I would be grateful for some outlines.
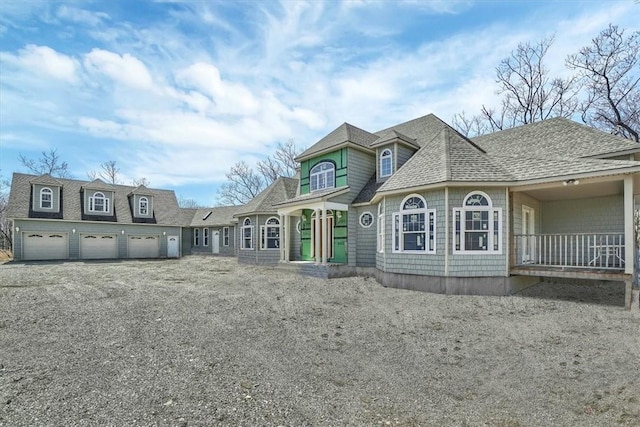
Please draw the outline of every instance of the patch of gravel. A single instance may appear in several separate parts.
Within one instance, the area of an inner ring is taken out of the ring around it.
[[[193,256],[178,260],[75,263],[5,264],[0,266],[0,426],[140,425],[179,426],[228,425],[249,426],[360,425],[483,426],[578,426],[640,425],[640,383],[637,372],[637,358],[640,353],[640,317],[623,309],[623,285],[576,285],[542,284],[510,297],[448,296],[383,288],[372,279],[354,278],[325,281],[262,267],[238,265],[235,259]]]

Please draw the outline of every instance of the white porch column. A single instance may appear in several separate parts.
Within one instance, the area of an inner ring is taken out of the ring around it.
[[[291,215],[284,215],[284,227],[285,231],[284,236],[284,249],[285,261],[288,262],[290,261],[290,254],[291,236],[290,238],[291,232],[290,228],[291,222]]]
[[[316,263],[321,263],[321,243],[320,239],[321,231],[320,223],[321,219],[321,211],[318,207],[315,211],[315,228],[314,233],[315,257]]]
[[[624,219],[625,241],[625,274],[634,274],[634,246],[635,248],[633,217],[634,213],[633,186],[633,175],[627,175],[624,180]]]
[[[322,213],[322,264],[326,264],[328,256],[328,231],[327,210],[323,206]]]

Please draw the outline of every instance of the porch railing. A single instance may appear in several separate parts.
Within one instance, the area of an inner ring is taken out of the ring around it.
[[[577,233],[575,234],[546,234],[514,235],[514,266],[574,267],[589,269],[623,269],[625,264],[624,233]]]

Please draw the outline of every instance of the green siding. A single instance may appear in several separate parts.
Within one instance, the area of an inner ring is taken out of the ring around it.
[[[340,212],[340,219],[337,219],[337,210],[334,214],[333,239],[333,246],[334,256],[328,259],[329,262],[338,263],[347,263],[348,255],[347,245],[348,239],[348,228],[347,226],[349,217],[348,212]],[[312,236],[313,234],[311,216],[313,212],[312,210],[304,210],[303,215],[306,220],[301,223],[301,232],[300,236],[301,242],[301,260],[313,261],[316,258],[311,256],[312,252]]]
[[[335,185],[336,187],[347,186],[347,147],[339,150],[306,160],[301,163],[300,182],[300,194],[306,194],[310,192],[309,174],[311,169],[316,165],[324,161],[330,161],[334,163],[336,168],[335,175],[336,180]]]

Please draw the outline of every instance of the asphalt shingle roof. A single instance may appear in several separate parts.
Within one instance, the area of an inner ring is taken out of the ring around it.
[[[277,211],[276,205],[284,202],[295,197],[298,189],[299,180],[296,178],[281,177],[276,180],[264,190],[245,205],[241,207],[234,215],[235,217],[257,213],[269,213]]]
[[[234,222],[234,215],[245,207],[241,206],[222,206],[220,207],[206,208],[192,209],[193,213],[191,215],[190,221],[187,222],[191,227],[222,226],[228,225]]]
[[[62,188],[63,203],[62,210],[64,220],[81,221],[82,214],[81,209],[81,188],[103,189],[115,192],[115,198],[114,205],[118,223],[133,224],[128,195],[135,187],[129,186],[105,184],[99,187],[97,182],[90,182],[68,179],[54,178]],[[10,218],[28,218],[31,187],[31,182],[36,182],[40,177],[33,175],[14,173],[12,179],[7,215]],[[153,196],[153,207],[157,225],[184,226],[183,213],[179,207],[174,192],[170,190],[149,189],[149,195]]]
[[[379,137],[375,135],[347,123],[344,123],[299,155],[296,159],[303,159],[312,155],[348,142],[352,143],[365,148],[369,148],[371,143]]]

